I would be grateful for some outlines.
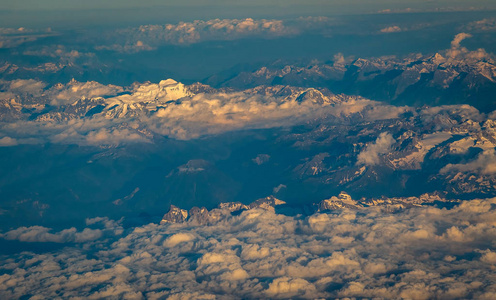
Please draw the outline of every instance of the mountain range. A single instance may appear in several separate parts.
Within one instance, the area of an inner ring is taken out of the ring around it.
[[[496,122],[493,114],[485,114],[468,105],[452,105],[428,107],[395,106],[360,97],[332,93],[330,89],[286,85],[258,86],[241,90],[229,87],[216,88],[200,83],[186,85],[170,79],[154,83],[146,82],[124,87],[93,82],[72,82],[50,86],[38,81],[2,81],[0,152],[1,156],[0,191],[3,227],[56,220],[61,223],[104,214],[113,217],[126,216],[131,224],[160,219],[170,205],[190,209],[195,206],[213,209],[221,203],[238,202],[247,205],[255,200],[272,195],[292,206],[319,202],[345,190],[356,199],[376,199],[382,197],[418,197],[426,193],[437,193],[445,199],[465,199],[496,196]],[[60,217],[60,210],[66,211],[66,217]],[[30,218],[17,219],[20,214]]]
[[[323,63],[297,64],[278,62],[253,70],[235,68],[212,76],[206,79],[205,83],[218,87],[228,87],[244,89],[261,85],[287,85],[305,87],[315,87],[326,88],[337,94],[359,95],[371,99],[382,101],[396,105],[404,105],[419,106],[426,105],[469,104],[484,112],[490,112],[496,109],[496,66],[493,56],[481,49],[474,51],[455,52],[460,50],[456,48],[447,51],[442,54],[438,53],[431,55],[412,54],[404,58],[386,57],[365,59],[361,58],[356,59],[348,58],[338,55],[333,60]]]

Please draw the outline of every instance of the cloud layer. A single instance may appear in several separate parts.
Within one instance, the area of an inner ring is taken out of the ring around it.
[[[63,297],[152,299],[217,298],[331,298],[344,297],[429,299],[434,298],[469,298],[492,299],[496,293],[494,269],[496,265],[496,223],[495,199],[467,201],[450,210],[433,207],[413,208],[389,215],[375,208],[367,208],[359,211],[338,210],[328,214],[317,214],[304,218],[277,215],[269,211],[253,209],[236,216],[229,216],[210,226],[197,226],[192,223],[161,225],[151,224],[128,231],[117,239],[96,239],[94,234],[82,240],[71,238],[65,240],[83,244],[56,252],[42,254],[24,253],[4,257],[0,263],[0,296],[4,298],[18,298],[29,294],[44,298]],[[7,232],[3,237],[32,241],[56,241],[68,231],[47,236],[45,228],[32,227]],[[118,222],[106,226],[109,232],[119,227]]]
[[[56,35],[50,28],[44,29],[37,29],[37,30],[21,27],[19,28],[0,28],[0,48],[14,48],[25,43],[32,42],[37,40],[43,38]]]
[[[241,19],[214,19],[205,21],[201,20],[196,20],[192,22],[181,22],[176,24],[154,25],[146,25],[109,32],[107,34],[110,40],[117,41],[113,44],[105,44],[95,47],[99,50],[114,50],[122,52],[136,52],[146,50],[151,50],[161,45],[169,44],[176,45],[188,45],[208,41],[220,41],[233,40],[247,38],[273,38],[297,35],[309,30],[327,30],[331,23],[331,19],[324,17],[307,17],[287,21],[273,19],[269,20],[265,19],[260,19],[256,20],[251,18]]]

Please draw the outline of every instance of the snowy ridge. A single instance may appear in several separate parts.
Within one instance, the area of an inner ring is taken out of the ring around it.
[[[275,207],[277,206],[286,204],[287,203],[272,196],[268,196],[257,200],[248,205],[245,205],[239,202],[220,203],[218,207],[209,211],[203,207],[202,208],[194,207],[188,211],[172,205],[167,213],[163,217],[160,224],[173,223],[192,222],[202,224],[209,224],[217,222],[234,212],[240,212],[245,210],[260,209],[275,213]]]
[[[341,192],[338,196],[333,196],[316,204],[312,204],[310,210],[302,208],[300,214],[309,215],[336,210],[358,210],[376,206],[384,212],[396,212],[407,208],[418,207],[428,204],[438,203],[453,204],[461,203],[459,200],[446,200],[437,193],[431,194],[424,194],[418,197],[397,197],[374,199],[368,199],[354,200],[350,195],[345,192]],[[169,223],[182,223],[187,222],[202,225],[214,224],[232,215],[233,213],[237,215],[244,211],[258,209],[278,213],[278,208],[284,208],[287,203],[272,196],[268,196],[257,200],[248,205],[237,202],[220,203],[218,207],[209,211],[205,208],[192,207],[189,211],[171,205],[169,210],[163,217],[160,223],[161,225]]]

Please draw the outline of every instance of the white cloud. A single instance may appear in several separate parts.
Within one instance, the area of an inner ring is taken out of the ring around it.
[[[379,135],[379,136],[374,143],[367,145],[366,149],[359,154],[357,164],[369,165],[370,166],[376,165],[380,163],[380,155],[385,154],[389,152],[392,145],[394,144],[395,140],[390,133],[384,132]]]
[[[485,150],[478,155],[477,159],[474,160],[465,164],[449,164],[442,168],[440,171],[441,174],[457,171],[460,172],[475,172],[483,174],[496,174],[496,152],[493,148],[488,150]]]
[[[40,96],[46,86],[44,82],[32,79],[25,80],[23,79],[18,79],[9,82],[10,86],[9,85],[9,90],[14,93],[29,94],[27,95],[36,96]]]
[[[472,22],[470,22],[466,27],[466,29],[472,31],[492,31],[496,30],[496,18],[487,18]]]
[[[115,129],[110,130],[103,128],[97,131],[90,131],[86,136],[86,140],[88,144],[99,145],[117,145],[121,143],[138,142],[149,142],[149,140],[137,133],[133,132],[128,129],[121,129],[123,130]]]
[[[271,283],[266,291],[266,293],[268,296],[280,298],[287,298],[299,296],[302,297],[309,294],[312,295],[316,290],[315,286],[309,282],[304,279],[300,278],[294,278],[282,277],[276,279]]]
[[[471,34],[465,33],[458,33],[451,42],[451,48],[454,49],[459,48],[460,46],[461,41],[465,40],[463,39],[471,38],[472,36]]]
[[[462,32],[455,36],[451,43],[451,48],[446,51],[446,55],[451,59],[466,64],[475,64],[479,65],[478,67],[482,69],[482,75],[486,77],[485,73],[491,74],[487,77],[491,77],[494,72],[490,65],[480,64],[480,61],[485,59],[491,61],[495,57],[491,54],[487,53],[484,49],[480,48],[476,50],[471,51],[466,48],[461,46],[461,42],[466,39],[472,37],[472,34]]]
[[[486,263],[496,265],[496,252],[494,252],[490,250],[486,250],[481,252],[483,253],[483,254],[480,260]]]
[[[123,93],[123,88],[119,86],[111,85],[104,85],[97,82],[92,81],[88,82],[80,82],[73,80],[65,85],[60,84],[53,87],[46,92],[46,96],[50,98],[52,105],[56,105],[71,104],[77,100],[84,98],[91,98],[109,96],[113,96],[119,93]]]
[[[268,162],[270,159],[270,155],[266,154],[260,154],[256,157],[251,160],[258,165],[261,165]]]
[[[277,193],[282,189],[286,188],[287,186],[283,184],[279,184],[279,185],[273,188],[273,193],[275,194]]]
[[[35,138],[23,138],[19,139],[8,137],[10,136],[6,136],[2,138],[0,138],[0,147],[8,147],[20,145],[25,144],[38,144],[43,143],[43,140]]]
[[[179,244],[186,242],[193,241],[195,238],[195,236],[191,234],[185,233],[177,233],[167,238],[164,242],[164,246],[167,247],[174,247]]]
[[[55,35],[58,33],[53,32],[50,28],[37,30],[21,27],[19,28],[0,28],[0,48],[13,48],[26,43],[35,41],[39,39]]]
[[[2,138],[0,138],[0,147],[5,147],[18,145],[18,141],[16,139],[6,136]]]
[[[46,56],[54,58],[59,58],[68,60],[72,60],[77,58],[86,57],[92,57],[96,55],[93,53],[89,53],[83,52],[73,49],[67,49],[67,47],[63,45],[52,45],[48,46],[38,47],[32,50],[27,50],[23,52],[23,55],[34,56]]]
[[[422,118],[425,123],[431,122],[437,118],[441,118],[446,117],[449,115],[457,115],[461,117],[461,118],[465,120],[469,119],[477,121],[481,121],[486,117],[477,110],[477,109],[469,105],[464,104],[462,105],[447,105],[435,106],[422,109],[421,114]]]
[[[380,32],[385,33],[400,32],[403,30],[400,27],[395,25],[395,26],[386,27],[380,30]]]
[[[81,231],[79,231],[74,227],[57,232],[52,233],[52,229],[41,226],[22,227],[0,234],[0,237],[9,240],[16,240],[24,242],[43,242],[66,243],[84,243],[100,239],[105,235],[118,235],[122,233],[122,229],[119,222],[113,221],[106,218],[87,219],[87,225],[104,224],[103,228],[98,228],[94,229],[90,228],[85,228]]]
[[[207,134],[212,134],[244,128],[265,128],[278,127],[299,124],[311,118],[321,118],[329,109],[309,101],[301,103],[294,100],[287,100],[277,97],[256,95],[241,92],[237,93],[200,94],[189,98],[183,99],[180,103],[169,105],[165,108],[161,108],[150,121],[154,124],[154,131],[181,139],[188,139]]]
[[[53,242],[58,243],[81,242],[85,242],[98,239],[103,235],[100,229],[91,229],[87,228],[80,232],[75,228],[66,229],[55,233],[50,233],[51,229],[40,226],[33,226],[31,227],[22,227],[8,232],[2,235],[3,238],[10,240],[18,240],[24,242]]]

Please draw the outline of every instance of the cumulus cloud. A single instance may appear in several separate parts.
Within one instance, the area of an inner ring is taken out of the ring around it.
[[[380,163],[380,155],[385,154],[389,152],[391,147],[395,142],[395,140],[390,133],[384,132],[379,135],[379,136],[374,143],[367,145],[366,149],[359,154],[357,164],[369,165],[370,166],[376,165]]]
[[[302,123],[310,118],[321,118],[326,111],[321,106],[310,101],[301,103],[294,100],[287,100],[277,97],[255,95],[242,93],[216,94],[200,94],[187,99],[183,99],[180,103],[159,109],[152,121],[156,131],[166,135],[172,135],[183,140],[207,134],[214,134],[230,130],[254,128],[266,128],[286,126]]]
[[[88,226],[98,224],[111,233],[99,238],[92,230],[78,240],[77,235],[85,232],[71,229],[53,233],[42,227],[20,228],[2,235],[26,241],[83,242],[57,251],[40,254],[26,252],[4,256],[0,263],[0,297],[5,298],[19,298],[26,294],[35,294],[45,298],[59,297],[63,298],[78,297],[90,298],[113,297],[124,298],[217,299],[248,298],[412,298],[488,298],[496,292],[494,268],[496,261],[496,250],[493,242],[496,237],[496,199],[466,201],[451,209],[429,206],[406,209],[398,213],[386,214],[374,207],[364,208],[359,212],[347,209],[304,217],[290,217],[259,209],[245,211],[235,216],[226,215],[215,224],[204,226],[188,223],[160,225],[152,224],[130,229],[120,236],[113,233],[119,224],[105,218],[87,220]]]
[[[253,158],[252,160],[255,164],[260,165],[261,165],[268,162],[270,159],[270,155],[266,154],[260,154],[256,156],[258,157]]]
[[[440,171],[441,174],[457,171],[460,172],[474,172],[484,174],[496,174],[496,152],[494,148],[492,149],[488,149],[481,152],[475,160],[464,164],[449,164],[442,168]]]
[[[78,50],[73,49],[69,49],[64,45],[51,45],[49,46],[38,47],[35,49],[30,49],[26,50],[21,54],[31,56],[45,56],[54,58],[58,58],[66,60],[72,60],[83,57],[92,57],[96,55],[93,53],[82,52]]]
[[[43,82],[38,80],[32,79],[19,79],[8,82],[1,82],[5,84],[9,83],[8,84],[8,88],[10,92],[14,93],[27,94],[31,96],[39,96],[42,94],[43,90],[46,86],[46,83]]]
[[[451,42],[451,47],[452,49],[456,49],[460,47],[460,43],[465,39],[473,37],[471,36],[473,35],[466,33],[458,33]]]
[[[134,41],[128,42],[127,43],[123,45],[119,44],[103,45],[95,46],[95,50],[106,50],[119,52],[128,53],[136,53],[142,51],[149,51],[154,50],[157,48],[143,43],[143,42],[139,40],[135,42]]]
[[[71,104],[75,101],[82,98],[92,98],[99,97],[112,96],[123,92],[124,89],[122,87],[109,84],[110,85],[104,85],[94,81],[84,82],[80,82],[73,80],[65,85],[61,84],[56,85],[47,91],[46,92],[46,96],[49,97],[52,105],[56,105]]]
[[[381,29],[380,32],[385,33],[399,32],[403,30],[398,26],[394,25],[396,26],[392,26]]]
[[[92,219],[88,219],[86,223],[88,225],[94,225],[96,224],[101,225],[105,228],[101,229],[84,228],[81,232],[74,227],[57,232],[52,233],[52,229],[41,226],[22,227],[0,234],[0,238],[8,240],[17,240],[23,242],[42,242],[65,243],[83,243],[99,239],[108,234],[117,235],[122,233],[122,228],[119,223],[108,219],[109,218],[96,218]]]
[[[168,248],[177,246],[177,245],[181,243],[193,241],[195,238],[196,237],[192,234],[186,233],[178,233],[168,237],[163,243],[164,247],[168,247]]]
[[[466,27],[467,30],[474,31],[495,31],[496,29],[496,18],[486,18],[484,19],[472,22],[469,23]]]
[[[22,138],[16,139],[18,138],[12,138],[8,136],[4,136],[6,137],[0,138],[0,147],[8,147],[20,145],[33,145],[43,143],[43,139],[33,138]]]
[[[104,144],[117,145],[124,142],[134,142],[138,141],[143,142],[149,141],[141,135],[135,132],[133,132],[128,129],[121,129],[123,130],[115,129],[110,130],[103,128],[97,131],[91,131],[86,135],[86,139],[89,144],[100,145]]]
[[[420,114],[422,121],[426,124],[434,121],[439,123],[439,120],[447,120],[450,115],[456,115],[460,117],[463,121],[469,120],[473,120],[479,122],[483,121],[487,117],[481,113],[475,108],[469,105],[464,104],[462,105],[445,105],[429,107],[421,110]]]
[[[54,242],[58,243],[77,242],[84,242],[97,239],[101,237],[101,233],[100,230],[85,229],[85,230],[81,232],[77,232],[77,228],[72,228],[68,229],[55,233],[50,233],[51,229],[46,227],[38,226],[33,226],[31,227],[22,227],[15,230],[10,231],[2,235],[3,238],[10,240],[18,240],[24,242]]]
[[[16,139],[6,136],[1,138],[0,139],[0,147],[5,147],[18,145],[18,141]]]
[[[482,255],[481,259],[479,259],[483,262],[487,262],[485,263],[496,265],[496,252],[489,250],[484,250],[486,251],[481,251]]]
[[[316,290],[315,286],[306,280],[301,278],[296,278],[283,277],[275,279],[270,285],[266,291],[266,295],[279,298],[289,298],[298,296],[308,298],[304,295],[310,295],[315,294]]]
[[[461,61],[465,63],[471,62],[475,64],[480,61],[485,59],[492,62],[493,55],[487,53],[484,49],[480,48],[476,50],[471,51],[466,48],[461,46],[461,42],[466,39],[472,37],[472,34],[462,32],[462,33],[457,34],[451,42],[451,48],[446,51],[446,55],[452,60],[457,60]],[[486,73],[492,74],[494,72],[490,66],[482,65],[478,67],[483,69],[483,74]],[[492,75],[487,76],[491,77]]]

